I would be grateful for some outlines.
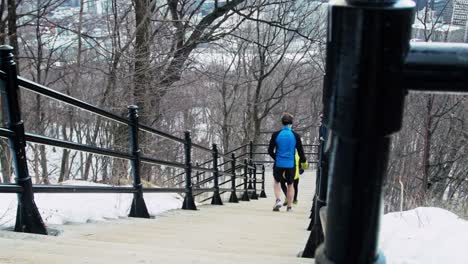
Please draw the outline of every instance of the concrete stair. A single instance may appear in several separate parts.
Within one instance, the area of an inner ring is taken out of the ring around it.
[[[0,263],[143,263],[269,263],[313,263],[312,259],[297,258],[296,254],[303,249],[309,234],[306,230],[308,224],[316,172],[309,171],[302,175],[299,185],[299,203],[292,213],[287,213],[284,209],[279,212],[271,211],[274,200],[271,171],[267,171],[267,198],[234,204],[226,203],[222,206],[201,205],[197,211],[174,210],[157,216],[153,219],[143,219],[129,218],[85,224],[75,224],[60,226],[62,233],[57,236],[45,236],[4,231],[0,231]]]

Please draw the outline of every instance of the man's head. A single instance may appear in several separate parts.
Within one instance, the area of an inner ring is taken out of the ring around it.
[[[292,125],[293,123],[293,117],[292,115],[288,113],[284,113],[282,116],[281,120],[282,124],[286,126],[287,125]]]

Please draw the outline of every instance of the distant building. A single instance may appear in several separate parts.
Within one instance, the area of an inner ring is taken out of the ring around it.
[[[78,0],[64,0],[62,4],[62,6],[67,7],[79,7],[80,3],[80,1]]]
[[[430,36],[430,41],[447,42],[465,42],[465,27],[447,24],[439,23],[435,24],[427,23],[424,26],[421,22],[417,21],[417,22],[413,24],[413,31],[412,36],[413,40],[426,41],[426,36]]]
[[[438,20],[444,23],[450,23],[452,19],[453,9],[453,1],[455,0],[431,0],[430,7],[435,13],[434,15],[440,19]]]
[[[453,0],[453,14],[451,23],[454,25],[465,27],[467,26],[468,14],[468,0]]]
[[[206,1],[202,4],[201,9],[201,15],[204,16],[205,16],[213,11],[215,7],[215,3],[220,7],[224,6],[226,3],[225,1],[221,0],[222,1],[217,1],[217,3],[214,1]]]
[[[111,8],[111,1],[113,0],[85,0],[84,3],[84,11],[85,13],[98,14],[103,14],[110,6]],[[60,7],[65,8],[79,8],[80,6],[80,0],[63,0],[63,2],[60,6]]]

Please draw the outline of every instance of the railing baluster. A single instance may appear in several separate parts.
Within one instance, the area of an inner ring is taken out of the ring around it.
[[[249,160],[252,161],[253,159],[254,148],[253,141],[250,141],[249,144]],[[252,189],[253,188],[252,183],[252,175],[249,169],[249,180],[248,189]]]
[[[8,129],[12,130],[15,135],[8,138],[10,147],[13,153],[13,165],[15,169],[16,179],[16,183],[23,188],[23,192],[18,193],[18,202],[15,229],[15,231],[20,232],[43,234],[47,234],[47,230],[35,203],[32,185],[32,181],[28,171],[26,152],[25,150],[26,146],[25,134],[23,121],[21,117],[19,97],[19,89],[17,79],[16,63],[14,62],[13,47],[4,45],[0,47],[0,63],[1,70],[5,72],[7,76],[6,82],[0,81],[1,88],[5,90],[6,95],[5,102],[6,121]]]
[[[198,185],[200,181],[200,171],[197,171],[196,174],[196,184]],[[197,162],[196,161],[196,166],[199,167],[199,163]]]
[[[191,210],[197,210],[194,200],[192,189],[191,176],[192,171],[191,156],[191,145],[192,145],[190,133],[189,131],[186,131],[184,135],[185,137],[184,147],[185,149],[185,166],[186,164],[185,173],[186,178],[185,185],[185,197],[183,203],[182,209]]]
[[[319,245],[324,242],[324,234],[320,217],[320,209],[326,205],[326,199],[328,183],[328,171],[327,167],[328,159],[328,153],[325,152],[326,139],[328,138],[327,131],[325,124],[321,124],[319,132],[320,143],[319,150],[319,162],[317,166],[316,192],[313,201],[310,224],[308,228],[311,232],[302,255],[302,257],[314,258],[316,249]]]
[[[251,199],[258,200],[258,195],[256,189],[256,177],[257,172],[256,165],[254,165],[253,160],[250,160],[250,164],[253,168],[254,169],[250,169],[250,174],[252,175],[253,183],[253,190],[250,197]]]
[[[218,158],[218,152],[217,145],[213,143],[212,148],[213,165],[214,173],[213,171],[214,183],[214,188],[215,188],[212,199],[211,204],[214,205],[223,205],[222,198],[221,200],[219,189],[219,177]]]
[[[231,181],[231,190],[232,188],[231,194],[229,200],[230,203],[237,203],[239,202],[238,199],[236,192],[236,158],[234,153],[232,153],[231,156],[232,160],[231,161],[231,174],[232,172]]]
[[[248,193],[248,188],[247,184],[248,178],[248,172],[249,168],[248,167],[248,163],[247,159],[244,159],[244,191],[243,195],[241,199],[243,201],[250,201]]]
[[[131,169],[133,181],[133,187],[136,191],[134,195],[129,216],[129,217],[150,218],[143,196],[143,190],[141,180],[140,170],[141,160],[141,151],[139,147],[138,133],[139,129],[138,112],[138,106],[134,105],[130,105],[128,108],[128,114],[130,122],[129,128],[130,146],[130,150],[133,156],[131,163]]]
[[[262,187],[261,187],[262,189],[260,194],[260,198],[267,198],[267,196],[265,190],[265,167],[266,166],[262,165]]]

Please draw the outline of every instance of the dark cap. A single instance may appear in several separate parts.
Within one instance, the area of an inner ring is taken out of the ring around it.
[[[281,119],[282,124],[285,125],[289,125],[293,123],[293,115],[292,115],[288,113],[284,113]]]

